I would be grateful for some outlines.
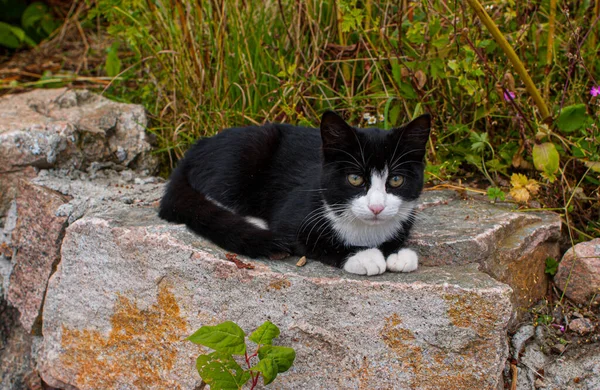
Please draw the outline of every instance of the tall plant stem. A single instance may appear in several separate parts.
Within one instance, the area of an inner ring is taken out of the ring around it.
[[[541,114],[543,121],[551,121],[551,115],[546,104],[539,91],[536,87],[528,73],[524,65],[517,55],[514,50],[500,31],[498,27],[485,10],[478,0],[466,0],[470,5],[507,56],[518,74],[522,79],[528,92],[532,97]]]
[[[547,52],[546,61],[546,76],[547,76],[551,69],[551,65],[553,61],[553,54],[554,42],[555,30],[556,10],[557,0],[550,0],[550,10],[548,24]],[[546,84],[544,93],[546,100],[550,95],[550,83],[551,77],[546,77]]]

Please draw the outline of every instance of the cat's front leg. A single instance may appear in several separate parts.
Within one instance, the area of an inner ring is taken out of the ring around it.
[[[347,272],[362,275],[368,275],[368,276],[381,274],[386,271],[386,261],[382,252],[376,248],[370,248],[372,249],[361,250],[350,256],[343,265],[343,269]]]
[[[388,271],[395,272],[411,272],[417,269],[418,265],[418,256],[414,250],[406,248],[402,248],[397,252],[392,253],[387,257],[386,262],[386,267]]]

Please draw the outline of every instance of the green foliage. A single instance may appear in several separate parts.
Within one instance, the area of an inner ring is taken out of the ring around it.
[[[269,321],[266,321],[249,336],[250,340],[257,344],[264,344],[268,345],[272,344],[272,340],[278,337],[280,333],[279,328],[273,324]]]
[[[254,389],[258,382],[259,376],[262,374],[265,386],[270,383],[280,374],[290,369],[295,359],[295,351],[290,347],[272,346],[273,339],[278,337],[280,333],[279,328],[268,320],[264,323],[250,335],[249,339],[258,346],[253,355],[248,356],[243,329],[233,322],[227,321],[215,326],[204,326],[187,338],[192,342],[212,348],[215,352],[199,356],[196,363],[197,369],[203,381],[210,385],[211,389],[221,390],[239,389],[251,379],[251,388]],[[249,370],[244,370],[236,361],[232,355],[244,355],[246,364]],[[259,362],[253,366],[250,361],[258,355]]]
[[[539,7],[529,7],[526,2],[496,2],[491,16],[524,65],[554,118],[542,118],[537,99],[533,99],[498,43],[483,24],[474,22],[474,15],[467,2],[414,1],[408,9],[398,1],[321,0],[269,2],[254,0],[225,0],[221,2],[170,1],[168,6],[156,0],[98,0],[89,16],[92,21],[103,20],[120,47],[107,50],[104,74],[117,77],[106,93],[144,105],[153,117],[159,152],[170,169],[197,137],[213,135],[222,128],[274,121],[316,126],[324,109],[340,110],[352,124],[367,126],[362,114],[383,115],[382,128],[395,128],[421,112],[432,112],[434,119],[433,144],[428,146],[428,178],[437,184],[445,180],[469,182],[483,176],[491,187],[508,189],[508,180],[515,171],[540,182],[544,190],[527,198],[551,207],[586,211],[586,216],[575,222],[586,234],[600,235],[600,227],[593,222],[598,211],[595,188],[600,184],[600,120],[597,115],[600,98],[589,95],[600,65],[598,34],[590,33],[589,13],[585,2],[558,8],[552,30],[549,26],[550,4],[541,2]],[[576,186],[583,187],[585,195],[567,205]]]
[[[104,68],[106,73],[109,77],[116,77],[121,71],[121,61],[118,56],[118,50],[119,46],[118,42],[114,42],[107,50],[107,55]]]
[[[273,360],[278,373],[286,372],[292,365],[295,358],[295,352],[292,348],[268,345],[264,345],[258,349],[258,355],[260,359],[264,359],[268,358]]]
[[[545,273],[551,275],[549,276],[554,276],[557,272],[558,270],[559,262],[555,259],[551,257],[548,257],[545,262]]]
[[[557,127],[564,132],[569,133],[582,128],[588,121],[588,117],[586,113],[586,104],[576,104],[564,108],[561,112],[556,122]]]
[[[201,355],[197,358],[196,367],[202,379],[213,389],[217,390],[240,389],[251,377],[250,372],[243,370],[240,365],[236,362],[230,354],[219,352],[214,352],[207,355]]]
[[[219,352],[238,355],[244,355],[246,352],[245,335],[243,330],[236,324],[230,321],[227,321],[216,326],[204,326],[187,338],[194,343],[204,345],[213,349]]]
[[[17,49],[25,45],[32,47],[50,35],[60,24],[53,16],[45,3],[35,2],[25,8],[23,1],[4,0],[0,0],[0,7],[5,13],[0,19],[0,46],[12,49]]]
[[[490,200],[490,201],[494,202],[497,200],[504,201],[505,199],[505,194],[500,188],[494,187],[489,187],[487,190],[487,195]]]

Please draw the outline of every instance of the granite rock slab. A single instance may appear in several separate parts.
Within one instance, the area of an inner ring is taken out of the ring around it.
[[[194,366],[196,357],[205,350],[183,339],[202,325],[213,325],[226,320],[235,321],[249,332],[268,319],[279,326],[283,332],[275,344],[295,347],[297,354],[295,365],[268,387],[282,389],[385,388],[462,389],[497,389],[508,352],[506,332],[512,310],[511,289],[471,266],[424,267],[411,274],[385,274],[374,277],[361,277],[312,261],[303,267],[296,267],[294,259],[285,261],[267,261],[238,258],[255,268],[241,269],[227,259],[224,251],[190,232],[184,226],[168,224],[157,218],[155,208],[120,203],[87,214],[67,228],[61,250],[62,260],[49,282],[44,309],[43,333],[44,338],[40,361],[40,373],[45,382],[56,387],[86,389],[100,388],[193,389],[201,383]]]
[[[477,264],[481,270],[512,287],[514,291],[513,299],[519,314],[543,297],[547,290],[548,278],[544,272],[546,257],[558,258],[561,223],[559,215],[551,212],[520,212],[511,204],[494,204],[483,198],[473,197],[463,198],[455,191],[425,191],[422,196],[420,210],[408,244],[416,249],[420,257],[420,264],[430,266]]]
[[[42,311],[37,311],[43,337],[38,369],[44,382],[59,388],[193,388],[201,383],[193,365],[202,348],[183,340],[199,327],[233,319],[249,332],[269,318],[283,330],[279,343],[294,347],[298,353],[297,364],[269,388],[400,388],[495,389],[501,382],[501,373],[508,353],[506,333],[517,304],[535,299],[531,275],[523,289],[511,275],[542,266],[546,257],[531,254],[555,249],[559,226],[553,215],[514,212],[508,205],[493,205],[483,199],[461,199],[454,191],[426,191],[410,245],[420,253],[422,267],[415,273],[359,277],[311,260],[302,269],[295,265],[296,259],[275,262],[240,258],[255,269],[238,269],[220,248],[188,231],[184,226],[165,223],[155,215],[165,181],[126,170],[118,172],[100,167],[86,173],[67,169],[43,171],[28,183],[41,193],[62,197],[62,204],[48,208],[47,214],[61,219],[67,227],[59,244],[60,262],[52,265]],[[27,289],[27,283],[10,283],[9,289]],[[512,292],[528,294],[526,300],[518,301]]]

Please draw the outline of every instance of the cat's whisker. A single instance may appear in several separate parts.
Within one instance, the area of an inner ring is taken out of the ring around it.
[[[353,133],[356,139],[359,146],[359,149],[361,154],[361,158],[363,162],[363,166],[367,166],[365,159],[364,153],[364,149],[363,146],[360,141],[357,134],[354,131]]]
[[[414,160],[410,160],[406,161],[403,161],[399,163],[393,164],[391,170],[395,170],[402,166],[406,164],[421,164],[421,162],[419,161]]]
[[[327,148],[330,150],[339,151],[349,156],[355,161],[357,166],[362,167],[364,167],[364,165],[361,165],[359,161],[353,155],[348,152],[341,149],[333,148]],[[364,158],[363,156],[363,160],[364,162]],[[362,154],[362,149],[361,152]]]
[[[311,223],[311,221],[318,218],[326,212],[326,210],[324,206],[320,206],[307,215],[303,220],[298,230],[298,232],[302,231],[305,226]]]
[[[418,152],[423,152],[427,149],[422,148],[424,149],[412,149],[406,152],[397,158],[393,160],[390,161],[392,161],[391,165],[394,166],[398,160],[399,161],[402,160],[403,157],[411,153]],[[403,164],[408,162],[410,161],[406,161],[401,164]],[[413,161],[416,162],[418,161]]]

